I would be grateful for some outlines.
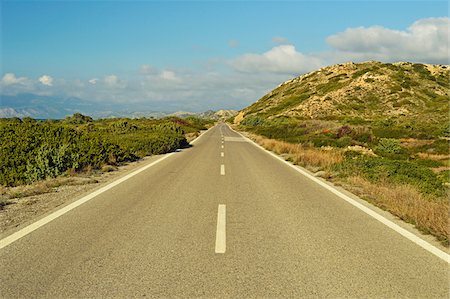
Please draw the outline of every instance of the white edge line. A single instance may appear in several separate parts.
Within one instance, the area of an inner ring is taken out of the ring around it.
[[[176,152],[171,152],[173,153],[169,153],[155,161],[113,182],[93,192],[70,204],[37,221],[10,235],[0,240],[0,249],[4,248],[17,240],[27,235],[48,223],[70,211],[88,201],[134,176],[140,173],[173,155]]]
[[[90,200],[104,192],[114,187],[145,170],[153,166],[174,154],[176,152],[172,152],[167,154],[155,161],[123,177],[118,179],[103,187],[66,206],[39,220],[6,237],[0,240],[0,249],[5,247],[52,221],[72,210],[86,202]],[[214,126],[209,129],[203,133],[190,143],[191,145],[200,139],[208,131],[214,127]]]
[[[222,204],[219,204],[218,207],[217,221],[216,236],[215,249],[215,253],[225,253],[226,249],[226,205]]]
[[[396,224],[390,220],[381,215],[369,208],[356,201],[333,187],[313,176],[295,165],[288,162],[274,153],[267,150],[247,137],[236,131],[230,127],[229,128],[241,136],[249,142],[263,150],[275,158],[289,166],[305,176],[323,187],[370,216],[374,218],[385,225],[416,244],[450,264],[450,255],[436,247],[414,234]]]

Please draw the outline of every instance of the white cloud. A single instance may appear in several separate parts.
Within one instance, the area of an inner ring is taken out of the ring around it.
[[[103,80],[105,84],[109,86],[114,87],[118,85],[119,85],[120,81],[118,76],[114,75],[107,75],[109,76],[105,76]]]
[[[87,81],[89,82],[89,83],[93,85],[95,85],[97,83],[99,79],[97,78],[93,78]]]
[[[412,61],[432,63],[449,63],[449,31],[450,19],[446,17],[440,18],[430,18],[418,20],[404,31],[394,30],[380,26],[349,28],[342,32],[329,36],[326,40],[328,44],[336,50],[330,54],[338,59],[357,60],[408,61]]]
[[[16,84],[20,84],[25,83],[28,79],[25,77],[16,77],[14,73],[7,73],[2,77],[1,81],[2,85],[6,86]]]
[[[160,84],[172,84],[176,81],[181,81],[181,79],[177,74],[175,71],[166,69],[160,70],[157,68],[150,65],[144,64],[139,68],[139,73],[144,76],[146,82],[150,82],[157,85]]]
[[[174,72],[172,71],[164,70],[160,73],[159,77],[165,80],[171,81],[178,80],[178,78]]]
[[[47,75],[45,75],[41,76],[38,80],[41,84],[48,86],[52,86],[53,84],[53,78],[51,76]]]
[[[243,72],[268,72],[277,73],[296,74],[310,71],[322,66],[322,62],[316,57],[306,55],[296,51],[295,46],[291,45],[281,45],[275,47],[268,51],[262,54],[256,54],[252,53],[243,55],[231,61],[231,65],[237,70]]]

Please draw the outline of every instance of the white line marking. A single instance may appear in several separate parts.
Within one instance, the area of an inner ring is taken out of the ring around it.
[[[220,204],[218,207],[217,223],[216,234],[215,253],[225,253],[226,249],[226,205]]]
[[[224,145],[221,145],[222,150],[224,147]]]
[[[225,175],[225,165],[223,164],[221,164],[220,173],[221,175]]]
[[[221,152],[221,157],[224,157],[224,152]]]
[[[302,169],[286,161],[282,158],[272,152],[265,149],[240,133],[230,128],[232,130],[243,137],[249,142],[263,150],[275,158],[289,166],[305,176],[333,193],[339,197],[385,225],[416,244],[450,264],[450,255],[447,253],[432,245],[416,235],[403,228],[374,211],[351,198],[333,187],[313,176],[308,173]]]
[[[19,239],[27,235],[48,223],[54,220],[77,207],[110,189],[138,174],[157,164],[166,159],[174,154],[174,151],[145,166],[115,181],[99,189],[64,207],[28,226],[6,237],[0,241],[0,249],[5,247]]]

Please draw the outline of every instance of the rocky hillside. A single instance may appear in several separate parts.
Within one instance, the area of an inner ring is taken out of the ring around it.
[[[254,115],[265,119],[290,118],[305,120],[328,120],[365,122],[380,119],[405,119],[412,121],[431,123],[441,123],[447,121],[449,117],[449,66],[443,65],[415,64],[406,62],[392,63],[369,62],[340,64],[322,68],[316,71],[306,74],[283,83],[249,107],[241,111],[234,120],[238,124],[244,119]]]

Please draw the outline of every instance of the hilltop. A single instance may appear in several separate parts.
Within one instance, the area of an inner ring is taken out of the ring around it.
[[[427,125],[442,129],[443,120],[448,120],[449,106],[449,66],[445,65],[415,64],[407,62],[400,62],[391,64],[371,61],[362,63],[348,63],[329,66],[284,82],[250,106],[242,110],[235,119],[235,123],[239,123],[248,117],[259,117],[270,120],[280,119],[317,120],[333,120],[341,122],[358,123],[366,123],[378,120],[394,120],[398,123],[405,122]]]

